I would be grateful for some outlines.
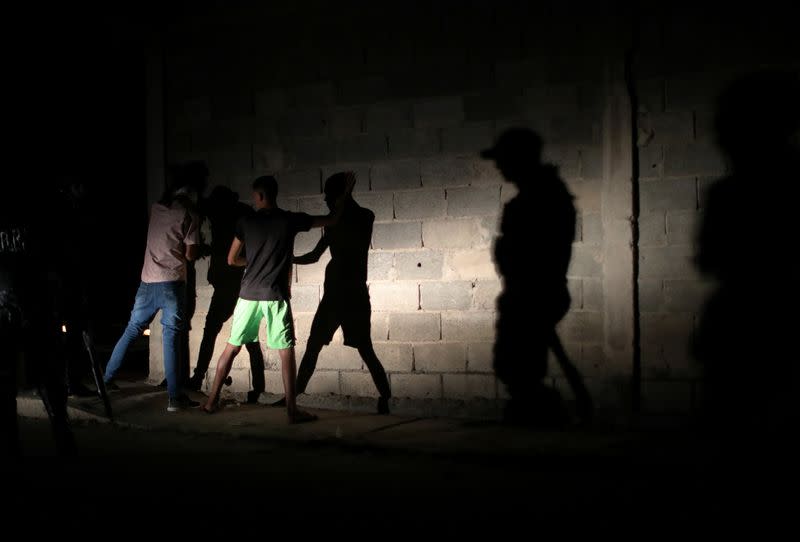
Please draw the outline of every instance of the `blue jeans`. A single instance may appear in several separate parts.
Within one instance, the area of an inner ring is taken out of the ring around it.
[[[104,380],[109,383],[119,369],[130,346],[150,324],[158,311],[162,311],[161,323],[163,327],[163,357],[169,398],[175,398],[179,395],[178,352],[181,331],[186,327],[185,314],[185,283],[181,281],[152,283],[140,282],[130,320],[122,336],[116,344],[106,368]]]

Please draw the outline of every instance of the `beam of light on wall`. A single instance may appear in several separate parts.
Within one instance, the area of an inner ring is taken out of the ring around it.
[[[143,331],[143,335],[146,336],[150,336],[150,329],[148,328]]]
[[[62,333],[66,333],[67,331],[66,325],[62,325],[61,328]]]

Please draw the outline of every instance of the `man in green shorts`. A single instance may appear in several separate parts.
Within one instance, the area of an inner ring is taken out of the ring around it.
[[[230,371],[235,357],[246,343],[258,342],[258,332],[262,317],[267,319],[267,347],[278,350],[281,361],[287,412],[290,424],[315,420],[315,416],[296,409],[296,384],[295,337],[290,302],[290,284],[294,239],[298,232],[307,231],[313,227],[327,227],[336,225],[342,213],[343,202],[352,190],[356,178],[351,172],[348,176],[347,189],[328,216],[313,216],[281,210],[276,203],[278,188],[275,178],[271,176],[261,176],[253,182],[253,198],[257,213],[240,219],[228,256],[228,265],[247,267],[242,279],[239,297],[233,315],[231,336],[218,362],[214,381],[207,402],[202,408],[210,414],[218,409],[221,388]]]

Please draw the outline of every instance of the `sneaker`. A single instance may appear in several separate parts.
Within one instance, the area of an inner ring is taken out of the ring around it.
[[[105,388],[107,392],[118,391],[120,390],[119,386],[112,380],[104,382],[104,384]]]
[[[174,398],[169,398],[168,403],[167,412],[176,412],[183,409],[191,408],[196,407],[200,405],[200,403],[191,399],[185,394],[181,394]]]
[[[204,377],[195,374],[188,380],[187,386],[190,390],[195,391],[200,391],[203,385]]]

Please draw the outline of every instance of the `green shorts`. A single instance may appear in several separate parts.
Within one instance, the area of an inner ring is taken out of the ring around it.
[[[239,346],[258,341],[259,329],[262,318],[266,318],[267,328],[267,347],[274,349],[285,349],[295,346],[295,339],[291,309],[289,301],[258,301],[239,298],[235,307],[233,315],[231,334],[229,341],[230,345]]]

